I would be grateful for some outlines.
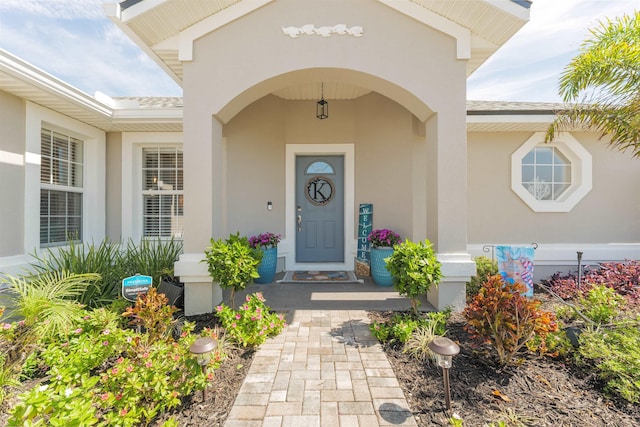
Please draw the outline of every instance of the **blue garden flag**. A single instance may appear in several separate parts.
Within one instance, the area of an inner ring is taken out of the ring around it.
[[[529,246],[518,247],[516,246],[495,246],[499,272],[505,282],[514,283],[518,282],[524,284],[527,289],[524,295],[529,297],[533,296],[533,270],[534,248]]]

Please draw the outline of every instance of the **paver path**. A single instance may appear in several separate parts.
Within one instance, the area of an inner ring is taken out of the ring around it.
[[[270,339],[259,348],[226,422],[225,427],[249,426],[336,427],[365,426],[369,427],[391,425],[412,426],[416,425],[395,375],[380,345],[370,333],[367,312],[362,310],[294,310],[288,326],[279,336]]]

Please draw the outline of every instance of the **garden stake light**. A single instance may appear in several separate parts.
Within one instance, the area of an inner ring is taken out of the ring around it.
[[[192,354],[196,355],[197,359],[197,362],[202,368],[203,373],[206,377],[206,367],[209,362],[211,357],[211,353],[217,346],[217,341],[212,338],[208,337],[201,337],[196,340],[190,347],[189,349]],[[203,393],[203,401],[207,401],[207,387],[205,386]]]
[[[582,251],[577,251],[578,267],[578,279],[577,286],[579,290],[581,286],[581,273],[582,267],[581,269],[581,264],[583,253]]]
[[[452,358],[459,353],[460,349],[458,345],[447,337],[437,337],[431,341],[427,347],[436,354],[438,364],[443,370],[444,385],[445,393],[446,405],[447,411],[451,409],[450,387],[449,380],[449,370],[452,365]]]

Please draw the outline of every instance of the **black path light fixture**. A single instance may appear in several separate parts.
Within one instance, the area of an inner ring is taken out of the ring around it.
[[[447,410],[451,410],[450,384],[449,381],[449,370],[452,366],[452,362],[453,356],[457,355],[460,351],[459,346],[454,342],[448,338],[444,337],[437,337],[431,341],[428,346],[431,351],[436,355],[438,365],[443,369],[443,373],[445,393],[445,401]]]
[[[328,102],[324,99],[323,90],[323,83],[321,83],[321,100],[317,101],[316,108],[316,117],[321,120],[324,119],[328,118]]]
[[[189,349],[192,354],[196,355],[197,359],[197,362],[202,368],[203,375],[207,376],[206,375],[207,366],[211,358],[211,354],[218,344],[216,340],[210,337],[200,337],[191,345]],[[207,401],[207,388],[206,385],[203,391],[203,401]]]

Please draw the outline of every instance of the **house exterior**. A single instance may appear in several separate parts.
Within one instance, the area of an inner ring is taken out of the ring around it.
[[[185,250],[174,270],[185,284],[185,313],[209,312],[221,299],[221,291],[211,280],[202,259],[210,240],[238,232],[247,236],[267,231],[283,234],[279,249],[279,270],[320,269],[354,269],[357,246],[358,208],[361,203],[372,203],[374,228],[389,228],[414,241],[430,239],[442,264],[443,282],[428,298],[437,307],[464,307],[464,285],[475,272],[474,255],[486,255],[495,244],[537,245],[535,267],[537,279],[561,269],[576,269],[576,251],[584,251],[584,263],[640,258],[640,162],[610,149],[595,134],[582,131],[563,134],[553,144],[543,144],[543,135],[558,105],[466,101],[466,78],[528,21],[528,0],[453,0],[446,2],[413,0],[321,1],[281,0],[130,0],[104,6],[110,18],[183,87],[183,98],[110,98],[104,95],[89,96],[4,51],[0,51],[0,178],[4,203],[0,207],[0,273],[13,274],[26,265],[33,250],[63,245],[70,232],[85,242],[163,237],[182,237]],[[317,118],[318,100],[328,102],[328,118]]]

